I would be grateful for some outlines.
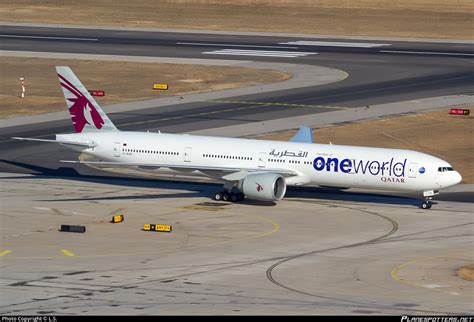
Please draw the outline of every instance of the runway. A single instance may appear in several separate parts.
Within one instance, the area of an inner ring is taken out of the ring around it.
[[[474,83],[474,75],[472,65],[472,43],[428,43],[385,41],[346,41],[339,39],[323,39],[325,46],[284,44],[305,41],[300,39],[280,37],[266,37],[218,34],[193,34],[116,30],[104,30],[7,26],[1,26],[2,50],[34,51],[122,55],[157,56],[191,58],[209,58],[274,62],[287,62],[336,68],[348,73],[349,77],[343,81],[325,85],[234,97],[224,102],[199,102],[110,114],[112,121],[120,128],[126,130],[159,130],[163,132],[178,133],[246,123],[258,123],[263,121],[326,112],[327,108],[317,108],[313,106],[340,107],[348,108],[451,94],[471,94]],[[47,137],[55,133],[62,133],[71,131],[70,120],[66,120],[0,129],[0,144],[3,160],[30,163],[31,155],[35,155],[35,164],[54,169],[58,167],[56,160],[69,156],[67,152],[48,145],[8,142],[10,136]],[[317,54],[300,57],[210,55],[206,52],[227,48],[254,50],[258,49],[278,51],[277,47],[291,47],[299,49],[284,48],[284,51],[316,52]],[[2,163],[0,171],[28,173],[32,171]],[[407,54],[380,52],[382,50],[413,52],[442,52],[447,55]],[[349,43],[351,47],[333,45],[341,42]],[[246,102],[255,102],[259,104],[241,105]],[[80,167],[79,172],[89,171]]]
[[[208,198],[217,187],[215,183],[139,179],[130,175],[109,173],[82,166],[66,167],[57,160],[77,159],[77,153],[55,145],[9,141],[11,136],[50,138],[52,134],[71,132],[70,119],[0,129],[0,162],[2,201],[1,286],[8,295],[2,297],[1,314],[397,314],[474,314],[472,284],[454,276],[455,269],[472,262],[472,186],[466,186],[441,194],[431,212],[418,210],[416,196],[360,191],[337,192],[313,187],[290,189],[286,198],[276,206],[247,202],[240,204],[214,203]],[[308,116],[387,103],[458,94],[471,95],[474,84],[471,44],[456,43],[296,38],[277,36],[239,35],[116,30],[0,26],[1,50],[242,60],[312,65],[340,69],[349,75],[345,80],[325,85],[236,96],[223,100],[197,102],[114,113],[109,115],[118,128],[126,130],[149,130],[178,133],[249,124],[300,116]],[[173,233],[151,235],[140,230],[146,222],[173,224]],[[58,233],[58,226],[66,223],[87,225],[87,234]],[[124,213],[127,221],[116,225],[108,223],[112,214]],[[301,41],[324,41],[310,44]]]

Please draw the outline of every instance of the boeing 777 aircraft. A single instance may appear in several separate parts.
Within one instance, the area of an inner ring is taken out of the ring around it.
[[[214,200],[237,201],[247,198],[268,201],[277,201],[284,198],[287,186],[312,185],[352,188],[363,188],[394,191],[410,191],[423,193],[424,200],[419,207],[426,209],[432,208],[430,200],[440,189],[456,185],[462,180],[461,176],[449,163],[431,155],[409,150],[318,144],[312,143],[312,130],[303,126],[289,142],[200,136],[177,134],[119,131],[103,111],[69,67],[59,66],[56,69],[71,117],[75,132],[71,134],[57,134],[55,140],[27,138],[13,138],[20,140],[47,142],[54,142],[83,153],[95,159],[95,161],[61,161],[105,166],[130,167],[148,171],[167,172],[182,172],[208,176],[225,182],[223,190],[214,195]]]

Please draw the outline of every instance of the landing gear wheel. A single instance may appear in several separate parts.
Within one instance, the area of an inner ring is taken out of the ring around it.
[[[230,195],[230,198],[231,202],[237,202],[238,200],[238,195],[233,193]]]
[[[425,209],[430,209],[432,205],[431,202],[427,201],[424,201],[420,206],[420,208]]]
[[[223,198],[221,197],[223,197],[221,193],[215,193],[214,197],[212,198],[217,201],[221,201]]]
[[[244,198],[244,194],[242,193],[231,193],[230,198],[231,201],[234,202],[238,202],[243,200]]]
[[[225,201],[229,201],[230,197],[230,194],[226,192],[223,192],[222,195],[222,200]]]

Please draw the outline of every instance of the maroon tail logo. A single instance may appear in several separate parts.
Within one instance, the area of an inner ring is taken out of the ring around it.
[[[58,73],[59,80],[62,87],[67,90],[75,96],[75,98],[68,98],[66,99],[74,104],[69,108],[69,110],[76,133],[81,133],[84,128],[86,124],[92,125],[91,121],[97,129],[101,129],[105,123],[104,121],[95,107],[77,88],[64,77]]]
[[[259,192],[263,190],[263,187],[258,183],[256,183],[256,191]]]

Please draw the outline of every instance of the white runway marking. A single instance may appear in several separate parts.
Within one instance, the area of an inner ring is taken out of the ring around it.
[[[37,36],[30,36],[10,35],[0,35],[0,37],[9,38],[19,38],[38,39],[44,39],[63,40],[68,40],[87,41],[98,41],[98,39],[94,38],[77,38],[61,37],[57,37]]]
[[[283,46],[275,46],[255,45],[246,45],[228,44],[208,43],[198,43],[182,42],[177,42],[176,44],[181,45],[185,45],[206,46],[211,46],[232,47],[236,47],[257,48],[266,48],[285,49],[296,49],[299,47]]]
[[[451,53],[437,52],[433,52],[413,51],[407,51],[387,50],[381,50],[378,52],[385,53],[390,53],[409,54],[413,54],[432,55],[449,55],[468,56],[474,56],[474,54],[458,53]]]
[[[41,210],[46,210],[50,211],[51,209],[52,208],[42,207],[34,207],[34,209]]]
[[[223,50],[219,50],[208,52],[203,52],[203,54],[229,55],[246,56],[252,56],[273,57],[278,57],[293,58],[317,54],[313,52],[300,52],[278,51],[270,51],[248,50],[221,49]]]
[[[376,47],[391,46],[391,44],[379,43],[374,43],[352,42],[341,42],[321,41],[295,41],[291,42],[283,42],[278,44],[289,45],[312,46],[338,47],[343,47],[364,48],[371,48]]]

